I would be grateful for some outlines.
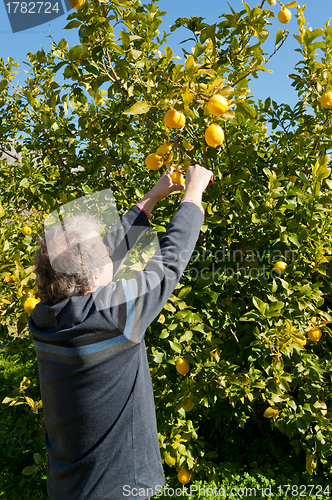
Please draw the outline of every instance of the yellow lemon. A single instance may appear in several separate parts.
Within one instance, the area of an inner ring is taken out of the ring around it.
[[[314,327],[308,331],[308,336],[310,340],[315,341],[317,342],[321,337],[322,336],[322,332],[320,328]]]
[[[281,261],[279,261],[274,264],[273,270],[279,274],[283,274],[286,268],[288,267],[286,262]]]
[[[175,129],[181,128],[185,125],[186,119],[185,115],[182,113],[174,109],[169,109],[171,110],[168,110],[164,118],[164,122],[166,126],[166,127],[171,128],[177,128]]]
[[[297,179],[297,177],[293,175],[289,175],[291,176],[288,176],[289,181],[293,183],[295,183]]]
[[[69,0],[69,2],[72,8],[78,9],[82,8],[86,1],[87,0]]]
[[[40,302],[40,299],[36,299],[35,297],[30,297],[28,298],[27,298],[24,304],[24,309],[27,314],[31,314],[31,313],[37,304],[38,303]]]
[[[207,106],[210,113],[216,116],[222,116],[228,109],[228,103],[226,98],[218,94],[213,96],[209,99]]]
[[[28,226],[24,226],[22,230],[22,233],[25,235],[30,235],[32,231],[30,227]]]
[[[176,369],[178,372],[179,373],[185,376],[188,373],[190,366],[187,360],[183,358],[179,358],[176,364]]]
[[[185,179],[182,173],[177,171],[174,171],[171,177],[174,184],[180,184],[185,185]]]
[[[178,480],[179,480],[181,484],[185,485],[186,484],[190,481],[191,477],[191,474],[185,469],[181,469],[178,473]]]
[[[160,168],[163,164],[162,157],[156,154],[157,153],[152,153],[145,158],[145,163],[148,168],[152,170],[156,170]]]
[[[285,7],[281,7],[283,8],[279,11],[278,18],[279,22],[285,24],[286,24],[290,21],[291,17],[291,11]]]
[[[213,123],[206,129],[205,134],[205,139],[207,144],[212,147],[216,147],[222,144],[224,140],[224,133],[222,129],[218,124],[214,123]]]
[[[331,108],[332,106],[332,91],[328,91],[323,94],[320,99],[320,104],[325,108]]]
[[[173,156],[173,153],[172,148],[173,148],[172,144],[171,144],[167,143],[169,144],[164,144],[160,146],[157,150],[156,154],[162,157],[163,161],[163,163],[168,163],[172,160]],[[163,157],[168,154],[169,155],[165,158]]]
[[[270,6],[275,6],[277,4],[277,0],[267,0]]]

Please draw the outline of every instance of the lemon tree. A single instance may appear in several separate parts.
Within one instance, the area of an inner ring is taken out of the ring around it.
[[[70,48],[66,39],[52,40],[51,50],[27,54],[28,74],[24,84],[13,85],[17,62],[0,60],[0,94],[2,146],[10,152],[15,145],[12,161],[1,160],[1,290],[2,342],[8,348],[25,349],[34,360],[27,328],[29,299],[39,300],[33,273],[33,254],[45,215],[64,203],[111,185],[121,214],[147,192],[163,170],[174,164],[178,177],[194,162],[212,169],[215,179],[204,194],[205,219],[194,254],[183,277],[159,317],[148,329],[146,340],[155,395],[161,455],[168,472],[185,484],[195,478],[219,480],[227,471],[223,464],[223,446],[231,443],[231,432],[222,441],[209,438],[213,434],[220,437],[220,427],[246,429],[251,420],[265,439],[275,431],[286,438],[297,462],[299,453],[303,470],[316,475],[316,465],[326,471],[331,464],[332,411],[331,350],[332,259],[330,154],[331,150],[332,29],[328,22],[321,28],[311,30],[306,23],[304,6],[267,0],[236,12],[232,7],[212,25],[197,17],[177,18],[169,31],[185,28],[193,44],[191,52],[168,46],[168,34],[160,28],[164,14],[154,2],[144,5],[132,0],[105,2],[88,0],[69,15],[67,29],[78,30],[79,44]],[[252,95],[250,81],[269,69],[270,54],[264,48],[271,24],[278,26],[274,52],[287,52],[289,11],[298,23],[294,33],[301,59],[288,77],[299,98],[295,106]],[[157,206],[151,223],[161,237],[175,208],[167,199]],[[14,391],[3,404],[28,418],[24,406],[43,412],[36,393],[30,406],[25,398],[16,401]],[[37,378],[27,390],[38,389]],[[25,471],[35,475],[41,471],[34,468]]]

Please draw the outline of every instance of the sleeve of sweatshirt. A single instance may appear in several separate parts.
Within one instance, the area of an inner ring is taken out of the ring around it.
[[[179,206],[178,210],[171,220],[165,233],[160,240],[159,249],[148,262],[144,270],[140,271],[135,278],[128,280],[120,280],[116,285],[116,292],[113,298],[117,301],[111,306],[111,315],[116,324],[120,325],[125,337],[133,343],[138,343],[142,341],[146,330],[149,325],[158,315],[163,308],[181,277],[192,255],[203,222],[204,216],[199,207],[192,203],[184,203]],[[123,306],[118,307],[119,303]]]
[[[118,271],[130,252],[136,244],[145,234],[150,227],[148,219],[145,213],[136,205],[133,206],[103,238],[103,242],[113,250],[112,256],[113,266],[113,275],[115,276]]]

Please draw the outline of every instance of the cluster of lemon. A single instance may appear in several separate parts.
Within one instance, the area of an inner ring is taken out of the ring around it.
[[[309,329],[308,334],[308,338],[314,342],[318,342],[320,339],[322,335],[322,333],[321,329],[317,327],[314,327]],[[293,338],[293,342],[302,346],[306,346],[307,341],[305,337],[300,337],[296,336]]]
[[[173,146],[170,142],[165,144],[161,145],[155,153],[151,153],[145,160],[145,163],[148,168],[152,170],[156,170],[160,168],[164,164],[170,163],[173,157]],[[178,184],[185,184],[185,180],[181,171],[175,170],[172,175],[172,179],[173,183]],[[179,113],[173,109],[175,113]]]
[[[145,160],[145,163],[148,168],[152,170],[157,170],[164,164],[169,163],[173,157],[173,145],[169,143],[160,146],[156,152],[148,155]],[[224,133],[220,125],[214,122],[209,125],[205,131],[205,140],[208,145],[212,147],[220,146],[224,140]],[[223,95],[216,94],[211,97],[206,105],[211,114],[218,117],[222,116],[229,108],[227,99]],[[164,119],[164,123],[167,128],[176,129],[181,129],[185,126],[186,120],[184,113],[172,108],[166,112]],[[184,178],[181,172],[175,171],[172,176],[173,182],[177,183],[184,184]],[[191,146],[187,141],[184,141],[184,145],[188,145]]]

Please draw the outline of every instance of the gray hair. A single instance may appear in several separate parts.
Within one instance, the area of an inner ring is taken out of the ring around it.
[[[49,230],[40,238],[39,245],[35,258],[35,270],[41,303],[57,303],[66,298],[77,295],[83,295],[91,286],[91,278],[93,273],[98,273],[103,266],[102,258],[96,246],[96,240],[87,236],[93,231],[100,232],[102,225],[97,219],[87,214],[71,216]]]

